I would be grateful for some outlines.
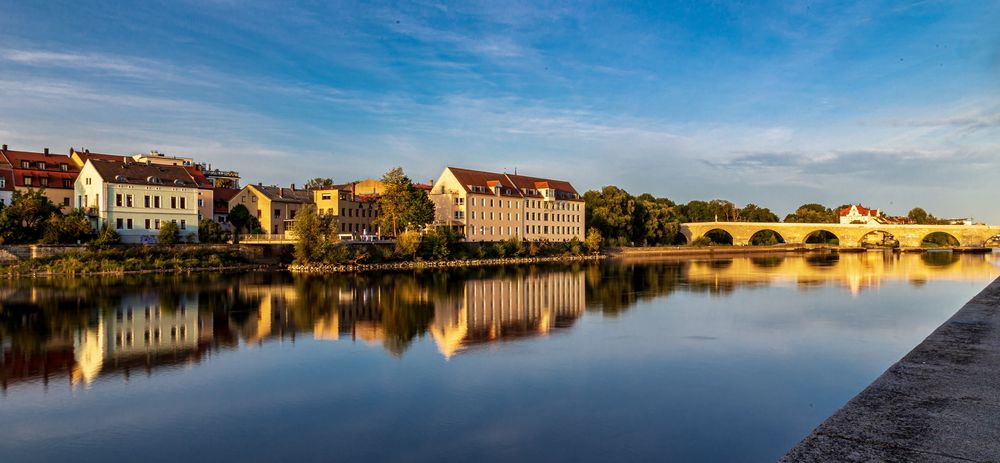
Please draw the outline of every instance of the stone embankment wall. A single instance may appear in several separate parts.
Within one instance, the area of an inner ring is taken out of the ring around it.
[[[751,247],[723,246],[706,246],[702,247],[690,246],[666,246],[644,247],[615,247],[605,249],[605,253],[612,257],[647,257],[676,256],[680,257],[719,256],[728,256],[754,254],[767,254],[797,252],[832,252],[830,247],[809,247],[789,245],[777,245],[775,246],[755,246]]]
[[[368,264],[318,264],[296,265],[289,266],[290,271],[298,273],[345,273],[390,270],[401,270],[443,268],[453,268],[520,264],[541,263],[566,262],[598,261],[606,257],[602,255],[591,255],[589,256],[568,256],[480,259],[436,261],[411,261],[390,263]]]
[[[76,252],[87,251],[88,247],[84,245],[7,245],[0,247],[0,264],[17,262],[33,258],[46,258]],[[256,263],[275,263],[283,259],[290,252],[281,246],[248,246],[240,245],[236,247],[242,255],[250,261]],[[171,246],[175,249],[182,250],[192,249],[222,252],[233,250],[235,246],[227,244],[179,244]],[[120,249],[141,245],[131,245],[126,244],[113,246]]]

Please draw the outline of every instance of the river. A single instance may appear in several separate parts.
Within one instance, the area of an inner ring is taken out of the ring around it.
[[[999,274],[1000,255],[867,253],[858,254],[736,258],[720,260],[655,260],[303,277],[280,273],[61,278],[0,282],[0,380],[0,461],[177,461],[181,460],[288,461],[610,461],[633,460],[714,461],[773,461],[918,343]]]

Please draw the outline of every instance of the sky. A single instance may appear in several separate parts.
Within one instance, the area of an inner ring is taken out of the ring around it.
[[[400,165],[413,179],[425,182],[438,176],[447,165],[570,180],[580,192],[614,184],[635,194],[647,192],[679,202],[719,198],[769,207],[782,216],[804,203],[862,203],[900,216],[917,205],[938,216],[1000,222],[1000,1],[855,1],[517,2],[268,2],[225,0],[121,2],[0,0],[0,141],[14,149],[68,152],[69,147],[128,154],[154,150],[240,171],[245,183],[300,184],[316,176],[344,182],[377,176]]]

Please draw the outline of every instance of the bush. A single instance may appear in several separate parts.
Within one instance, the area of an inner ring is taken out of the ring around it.
[[[397,236],[395,248],[396,255],[403,258],[415,258],[421,243],[421,237],[419,232],[412,230],[408,230]]]
[[[117,231],[108,224],[104,224],[96,237],[91,244],[97,247],[104,247],[120,243],[121,242],[121,238]]]
[[[713,245],[713,241],[706,236],[701,236],[691,241],[691,246],[698,246],[700,247],[705,246],[709,246]]]
[[[199,223],[198,234],[198,240],[202,243],[222,243],[226,242],[227,238],[225,231],[222,228],[220,224],[209,218],[205,218]]]
[[[180,231],[178,226],[175,222],[167,221],[162,224],[159,231],[158,242],[162,244],[172,245],[178,243],[180,240]]]

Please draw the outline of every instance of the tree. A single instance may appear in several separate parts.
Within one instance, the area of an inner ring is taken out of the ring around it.
[[[644,240],[645,210],[643,202],[639,201],[626,191],[610,184],[599,191],[589,191],[583,195],[586,205],[586,228],[595,228],[613,245],[630,245]]]
[[[593,254],[597,254],[601,251],[603,243],[603,238],[599,230],[595,228],[591,228],[588,232],[585,243],[586,248]]]
[[[402,257],[414,258],[421,244],[421,237],[419,232],[414,230],[408,230],[398,235],[395,246],[396,254]]]
[[[205,218],[199,223],[198,234],[198,238],[201,243],[224,243],[226,240],[226,235],[220,224],[209,218]]]
[[[305,189],[320,189],[329,188],[333,186],[334,184],[333,180],[329,178],[321,178],[317,177],[307,181],[305,184]]]
[[[51,215],[45,223],[41,242],[49,244],[54,244],[58,243],[67,244],[82,243],[87,242],[93,239],[95,235],[88,219],[82,210],[76,209],[65,215],[57,213]]]
[[[296,262],[300,264],[307,264],[322,261],[324,246],[327,240],[327,234],[324,230],[320,219],[316,212],[315,206],[310,205],[306,205],[297,214],[293,224],[292,230],[296,236],[294,251]]]
[[[385,189],[383,193],[379,198],[379,216],[376,220],[377,225],[381,228],[382,233],[396,236],[401,229],[419,228],[432,222],[434,218],[434,205],[425,193],[415,187],[399,166],[385,173],[382,178]]]
[[[767,208],[762,208],[752,203],[745,206],[745,207],[739,210],[740,221],[749,222],[778,222],[780,221],[779,217]]]
[[[839,212],[825,207],[819,204],[809,203],[801,206],[793,213],[786,216],[784,222],[791,223],[835,223],[839,222]]]
[[[180,230],[177,224],[171,221],[166,221],[161,226],[159,231],[158,242],[162,244],[167,244],[171,245],[180,242]]]
[[[0,212],[0,237],[3,243],[11,244],[20,243],[34,243],[39,241],[43,234],[48,220],[54,214],[59,214],[59,207],[53,203],[43,194],[43,190],[36,190],[30,189],[26,191],[14,191],[10,205]]]
[[[228,215],[228,220],[232,227],[233,239],[233,243],[238,244],[239,240],[239,236],[243,229],[251,224],[251,219],[255,219],[244,205],[238,204],[231,209]]]
[[[101,247],[120,243],[121,239],[120,235],[117,232],[111,225],[106,223],[101,228],[96,237],[91,244]]]

